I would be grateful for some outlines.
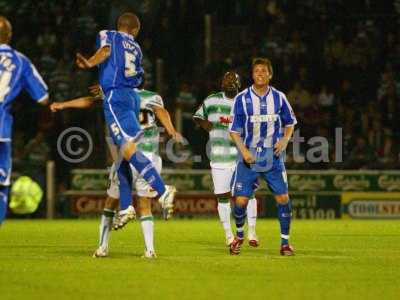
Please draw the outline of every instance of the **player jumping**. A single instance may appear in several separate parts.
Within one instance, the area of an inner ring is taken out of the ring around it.
[[[4,17],[0,16],[0,226],[4,220],[7,210],[7,203],[11,174],[12,159],[11,156],[12,152],[11,147],[13,117],[10,113],[12,103],[16,98],[23,88],[25,89],[34,100],[42,105],[48,105],[48,90],[47,86],[38,72],[35,67],[27,57],[10,47],[9,45],[12,35],[12,27],[8,20]]]
[[[122,186],[122,192],[120,192],[120,178],[125,181],[125,177],[121,178],[116,170],[116,164],[114,163],[111,169],[110,176],[110,186],[107,192],[107,197],[105,205],[105,211],[114,213],[117,208],[120,200],[121,209],[114,223],[114,229],[122,228],[126,223],[135,218],[136,212],[131,204],[132,200],[132,196],[129,190],[124,190],[124,186],[129,185],[134,185],[137,192],[138,198],[137,206],[142,228],[145,244],[145,250],[144,257],[149,258],[156,258],[154,247],[154,226],[151,208],[151,200],[156,197],[156,193],[138,173],[135,169],[131,167],[132,180],[125,182]],[[159,130],[156,124],[155,116],[161,122],[169,136],[178,142],[182,142],[182,136],[175,130],[168,112],[164,107],[163,100],[160,95],[150,91],[142,89],[135,89],[141,99],[140,106],[140,115],[139,120],[144,134],[138,143],[138,147],[143,153],[155,166],[158,172],[161,173],[162,163],[161,157],[158,155],[159,137]],[[52,111],[57,111],[72,108],[90,108],[101,96],[100,89],[96,88],[92,88],[97,97],[84,97],[68,101],[53,103],[51,106]],[[108,255],[109,227],[105,235],[105,228],[100,225],[100,244],[94,255],[96,257],[103,257]]]
[[[168,217],[172,212],[174,191],[166,187],[161,177],[151,162],[137,147],[136,143],[143,133],[138,120],[140,107],[140,98],[133,89],[139,86],[142,81],[144,71],[141,65],[142,57],[141,49],[135,39],[140,31],[140,22],[137,16],[131,13],[124,13],[118,19],[118,31],[100,31],[97,42],[98,50],[93,56],[87,59],[78,53],[76,61],[78,66],[83,69],[89,69],[99,65],[99,81],[105,96],[103,104],[105,119],[113,141],[120,148],[123,159],[121,170],[129,170],[129,162],[157,193],[160,202]],[[106,228],[113,216],[112,212],[104,211],[103,224]],[[130,175],[125,173],[126,178]]]
[[[283,153],[293,133],[294,126],[297,122],[294,114],[285,94],[272,87],[269,83],[273,75],[272,63],[266,58],[255,58],[252,64],[252,71],[253,85],[246,89],[236,96],[232,113],[232,122],[230,126],[231,135],[241,155],[237,165],[232,184],[232,190],[235,201],[234,214],[237,230],[237,235],[230,247],[230,254],[235,255],[240,254],[240,249],[243,242],[243,227],[246,215],[246,208],[249,198],[254,192],[253,186],[259,177],[264,179],[275,196],[278,208],[278,215],[281,231],[281,245],[280,254],[289,256],[294,254],[293,248],[289,244],[289,233],[291,218],[291,204],[289,200],[287,178],[284,162]]]
[[[193,117],[194,121],[209,133],[209,142],[211,146],[210,161],[211,171],[214,187],[214,193],[217,197],[218,203],[217,207],[220,220],[225,231],[226,243],[228,246],[234,241],[234,236],[232,232],[230,220],[231,212],[231,182],[232,176],[236,167],[236,162],[238,154],[236,147],[229,135],[229,126],[230,114],[233,103],[233,99],[237,94],[240,87],[240,82],[239,75],[234,72],[227,72],[223,77],[221,86],[222,92],[210,95],[206,98],[204,102],[195,113]],[[257,201],[253,195],[249,201],[247,207],[249,245],[255,247],[259,245],[258,239],[255,232],[257,213]]]

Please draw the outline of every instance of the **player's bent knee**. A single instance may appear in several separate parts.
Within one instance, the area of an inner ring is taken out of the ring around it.
[[[236,197],[235,202],[238,205],[243,207],[247,206],[247,204],[249,199],[248,197],[238,196],[240,197]]]
[[[284,194],[280,195],[275,195],[275,199],[277,203],[282,204],[284,204],[288,203],[289,199],[289,195],[287,194]]]
[[[137,148],[135,143],[133,142],[127,141],[122,147],[122,154],[124,159],[128,161],[129,161],[136,151]]]
[[[109,209],[113,210],[117,209],[119,203],[119,199],[111,198],[113,197],[108,196],[105,202],[105,206],[104,207],[105,209]]]
[[[151,215],[151,201],[153,200],[147,197],[139,197],[138,202],[138,212],[140,216],[146,216]]]

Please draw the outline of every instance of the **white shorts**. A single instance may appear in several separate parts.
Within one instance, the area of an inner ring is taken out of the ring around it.
[[[140,177],[138,173],[134,167],[130,165],[132,173],[132,185],[136,191],[139,197],[145,197],[152,198],[157,196],[157,192],[152,189],[149,184],[145,181],[143,177]],[[109,178],[110,184],[107,190],[107,195],[115,199],[119,199],[119,182],[117,173],[115,167],[115,162],[111,168]],[[162,167],[162,160],[160,156],[154,154],[150,154],[143,153],[153,164],[158,172],[161,173]]]
[[[237,166],[232,166],[234,167],[224,168],[211,168],[212,179],[214,184],[214,194],[219,194],[230,193],[231,191],[231,180],[236,167]]]

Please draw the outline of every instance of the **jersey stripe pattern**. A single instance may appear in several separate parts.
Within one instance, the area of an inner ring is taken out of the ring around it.
[[[22,89],[26,90],[31,97],[33,99],[37,102],[44,100],[48,97],[48,88],[35,67],[27,57],[7,45],[3,44],[0,47],[0,142],[11,140],[13,118],[10,112],[12,103],[16,98]]]
[[[210,156],[209,154],[211,168],[224,168],[233,166],[236,162],[238,154],[237,150],[229,135],[229,129],[230,115],[233,104],[233,100],[226,97],[223,92],[218,92],[220,93],[213,94],[207,97],[203,103],[194,114],[194,118],[198,118],[209,121],[213,124],[213,128],[209,133]]]
[[[164,108],[164,106],[162,97],[154,92],[142,89],[134,89],[139,96],[141,101],[140,106],[140,110],[139,119],[143,133],[143,137],[139,140],[138,145],[139,150],[145,153],[150,154],[158,154],[159,148],[160,136],[158,128],[156,123],[154,111],[155,106]]]
[[[283,137],[283,128],[289,126],[294,126],[297,122],[295,115],[284,93],[270,86],[266,94],[262,97],[256,94],[251,86],[235,96],[234,105],[231,116],[232,122],[230,126],[230,131],[240,133],[242,139],[247,148],[271,148],[279,139]]]

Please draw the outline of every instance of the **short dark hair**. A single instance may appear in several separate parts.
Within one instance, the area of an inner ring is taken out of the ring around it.
[[[123,28],[125,28],[129,30],[132,30],[136,28],[140,28],[140,21],[136,14],[127,12],[121,15],[118,19],[117,25],[118,29]]]
[[[273,69],[271,61],[267,58],[257,57],[252,60],[252,70],[254,70],[254,67],[257,65],[265,65],[267,66],[269,71],[272,76],[273,74]]]

